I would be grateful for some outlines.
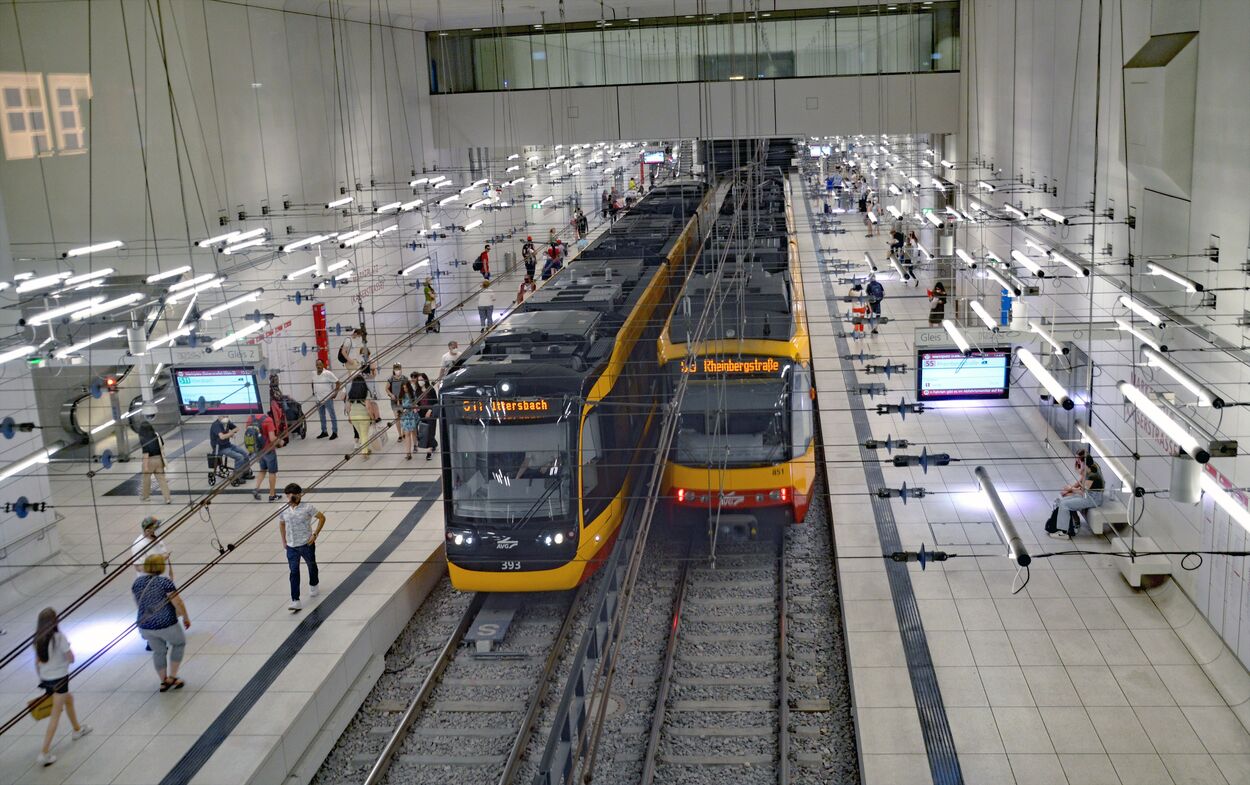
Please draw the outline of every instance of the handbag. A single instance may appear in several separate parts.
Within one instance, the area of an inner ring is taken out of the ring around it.
[[[41,721],[48,718],[52,712],[53,701],[51,693],[46,695],[30,700],[27,705],[30,714],[34,720]]]

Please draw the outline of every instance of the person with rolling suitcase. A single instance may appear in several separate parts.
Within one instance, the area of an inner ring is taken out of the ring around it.
[[[438,403],[437,393],[426,374],[419,372],[412,374],[413,386],[417,396],[417,414],[419,421],[417,433],[417,448],[427,450],[426,461],[431,460],[433,452],[437,445],[435,434],[435,415]]]

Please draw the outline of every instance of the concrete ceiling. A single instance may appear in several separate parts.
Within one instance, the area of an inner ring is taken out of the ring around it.
[[[560,0],[503,0],[502,14],[500,0],[244,0],[250,5],[327,16],[331,14],[356,21],[376,21],[422,30],[452,29],[532,24],[542,21],[552,22],[560,19]],[[609,18],[649,17],[750,10],[780,10],[862,4],[869,5],[869,0],[768,0],[617,0],[601,3],[596,0],[564,0],[564,17],[565,21],[584,21]]]

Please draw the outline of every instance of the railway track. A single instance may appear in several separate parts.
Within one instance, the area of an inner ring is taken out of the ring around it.
[[[694,554],[682,563],[669,633],[640,780],[641,785],[721,780],[737,783],[776,783],[786,785],[790,782],[789,679],[785,562],[780,537],[776,542],[721,545],[715,568]]]
[[[388,662],[403,657],[406,661],[387,670],[313,781],[315,785],[405,783],[446,785],[521,782],[516,775],[540,710],[570,636],[579,626],[575,620],[585,590],[526,596],[516,612],[504,640],[483,653],[467,638],[488,595],[456,593],[445,580],[430,598],[389,653]]]

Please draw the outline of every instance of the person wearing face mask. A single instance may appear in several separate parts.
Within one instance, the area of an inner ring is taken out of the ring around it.
[[[302,501],[303,491],[301,486],[291,482],[283,488],[288,502],[279,515],[279,534],[288,562],[291,600],[287,609],[298,611],[303,608],[300,596],[300,580],[299,563],[301,559],[305,562],[309,575],[309,595],[314,598],[319,595],[319,576],[315,553],[316,540],[326,522],[326,516],[311,505]]]
[[[417,433],[417,449],[427,449],[426,460],[431,460],[433,452],[437,445],[435,434],[436,424],[436,413],[438,402],[437,392],[426,374],[418,372],[411,375],[411,383],[417,397],[416,408],[419,421]]]
[[[216,419],[210,427],[209,435],[211,448],[219,458],[224,457],[230,458],[234,463],[234,473],[237,474],[247,466],[248,457],[245,451],[231,443],[231,439],[238,433],[238,427],[233,424],[228,415],[223,414]],[[251,479],[254,475],[249,468],[242,479]]]

